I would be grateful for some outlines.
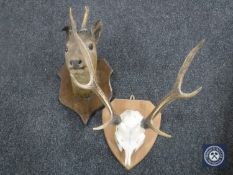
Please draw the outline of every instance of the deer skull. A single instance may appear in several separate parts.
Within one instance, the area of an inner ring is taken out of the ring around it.
[[[126,165],[130,166],[131,162],[131,157],[133,153],[139,149],[144,142],[145,136],[145,130],[142,126],[141,128],[141,124],[143,117],[138,111],[129,110],[125,110],[120,116],[121,118],[121,122],[120,124],[116,126],[115,137],[116,142],[120,151],[123,151],[124,149],[125,155],[125,165],[128,166]]]

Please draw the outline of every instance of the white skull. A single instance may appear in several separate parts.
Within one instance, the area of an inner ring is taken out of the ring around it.
[[[120,115],[121,119],[121,123],[120,124],[116,126],[115,137],[116,142],[120,151],[124,150],[125,154],[125,164],[126,166],[130,166],[131,162],[131,157],[133,153],[139,149],[144,142],[145,136],[145,129],[141,127],[141,122],[143,118],[142,114],[137,111],[130,110],[126,110]]]

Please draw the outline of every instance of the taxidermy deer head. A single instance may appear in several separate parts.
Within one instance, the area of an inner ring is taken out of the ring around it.
[[[78,33],[76,23],[73,17],[72,11],[71,7],[69,11],[70,25],[68,33],[67,48],[66,56],[65,57],[67,66],[69,70],[70,76],[74,87],[78,87],[80,91],[81,90],[94,92],[108,109],[112,118],[111,120],[102,126],[101,126],[96,129],[101,129],[105,127],[111,123],[117,124],[120,122],[120,118],[116,116],[114,112],[111,104],[98,84],[96,76],[96,62],[97,58],[96,49],[96,43],[98,40],[102,26],[102,22],[96,22],[92,29],[90,33],[86,29],[86,24],[89,10],[86,6],[85,10],[83,22],[81,29]],[[78,63],[81,61],[80,65]]]
[[[72,34],[75,35],[77,42],[80,46],[82,54],[90,74],[90,79],[88,83],[84,85],[77,81],[74,75],[71,72],[71,77],[76,85],[84,89],[89,89],[96,93],[96,94],[101,100],[107,108],[110,114],[111,118],[109,121],[98,127],[94,128],[94,130],[98,130],[103,129],[110,124],[116,125],[115,140],[117,144],[120,151],[124,150],[125,154],[125,165],[131,165],[131,157],[133,153],[139,149],[144,142],[146,129],[151,129],[159,135],[170,138],[170,135],[153,126],[153,120],[156,116],[159,113],[169,104],[174,101],[180,99],[187,99],[192,97],[196,95],[201,91],[201,87],[190,93],[186,93],[181,90],[182,83],[185,75],[194,57],[197,53],[204,43],[204,40],[200,41],[197,46],[193,48],[187,56],[183,64],[180,69],[175,83],[173,88],[158,104],[145,119],[138,111],[129,110],[124,111],[119,118],[115,113],[111,105],[101,89],[99,87],[96,81],[93,64],[91,61],[91,55],[89,54],[88,47],[82,40],[82,38],[75,32]],[[75,25],[74,24],[71,19],[71,24]]]
[[[97,58],[97,56],[96,45],[100,37],[100,36],[102,29],[102,22],[98,20],[92,27],[91,30],[88,30],[87,26],[89,15],[89,9],[86,5],[84,13],[82,24],[80,29],[78,31],[72,14],[72,10],[70,8],[69,15],[69,25],[63,28],[63,31],[66,31],[67,39],[65,53],[65,62],[69,72],[72,74],[79,83],[83,83],[85,84],[89,82],[91,77],[90,76],[91,73],[96,74]],[[90,90],[80,89],[72,80],[72,87],[74,95],[77,95],[83,97],[87,97],[90,92]],[[82,53],[82,49],[79,45],[85,45],[86,50],[89,57],[87,63]],[[87,66],[91,61],[92,71],[94,72],[89,72],[88,66]],[[82,42],[82,44],[80,44],[80,39]]]

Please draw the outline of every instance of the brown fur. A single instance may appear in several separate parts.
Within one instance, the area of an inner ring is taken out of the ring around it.
[[[66,42],[65,55],[65,62],[68,69],[70,73],[74,75],[78,82],[84,84],[88,83],[90,79],[90,75],[86,64],[84,60],[81,52],[79,47],[72,34],[72,28],[70,23],[69,26],[64,27],[62,31],[66,31],[67,38]],[[91,28],[91,30],[88,30],[85,25],[79,30],[77,32],[83,41],[89,49],[89,53],[91,57],[94,68],[94,70],[96,70],[97,62],[97,54],[96,45],[100,37],[100,36],[102,29],[102,23],[101,21],[97,21]],[[82,89],[78,87],[72,82],[72,86],[73,92],[75,96],[86,97],[90,95],[91,91],[89,90]],[[88,12],[85,8],[84,16],[88,16],[85,20],[87,20],[89,14],[89,9]]]

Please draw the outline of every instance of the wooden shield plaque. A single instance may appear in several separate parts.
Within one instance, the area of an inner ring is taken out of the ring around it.
[[[60,88],[59,97],[60,102],[65,106],[73,110],[78,113],[82,120],[84,124],[87,124],[88,120],[93,113],[100,108],[104,106],[103,105],[97,96],[93,93],[88,97],[87,98],[75,97],[72,90],[71,79],[68,70],[65,65],[63,65],[58,74],[61,80]],[[112,73],[112,69],[111,68],[105,59],[98,59],[97,64],[97,78],[99,85],[105,94],[107,98],[111,99],[112,95],[112,88],[110,82],[110,77]]]
[[[104,130],[105,137],[110,148],[113,153],[117,159],[125,168],[129,170],[139,163],[148,153],[154,144],[158,134],[151,130],[152,129],[147,129],[145,132],[145,139],[144,143],[137,151],[133,153],[130,166],[125,166],[124,162],[125,158],[124,151],[120,152],[116,143],[115,140],[114,136],[116,127],[113,125],[107,126]],[[149,101],[140,100],[118,99],[114,99],[111,103],[117,115],[119,115],[125,111],[126,110],[135,110],[140,112],[144,117],[148,116],[150,112],[154,109],[155,106]],[[104,108],[102,113],[102,117],[103,123],[107,122],[110,118],[109,113],[107,108]],[[156,128],[160,128],[161,117],[161,113],[159,113],[155,118],[153,122]]]

